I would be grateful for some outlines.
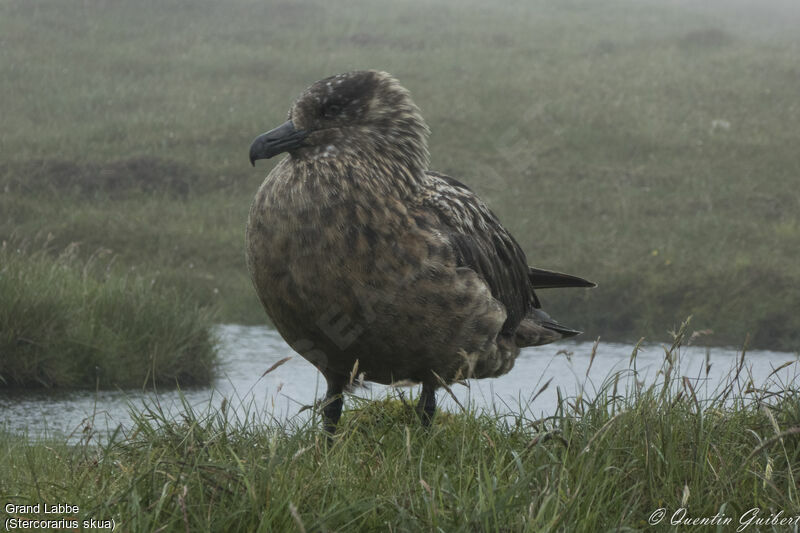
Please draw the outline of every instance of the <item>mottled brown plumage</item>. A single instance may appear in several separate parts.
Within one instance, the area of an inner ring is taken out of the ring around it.
[[[584,279],[529,267],[523,250],[476,194],[455,179],[428,170],[427,127],[407,90],[386,72],[358,71],[323,79],[305,90],[292,106],[287,123],[258,137],[250,148],[251,162],[286,151],[290,154],[277,164],[260,188],[251,207],[246,238],[248,266],[256,291],[273,323],[290,346],[317,367],[327,379],[326,428],[332,432],[341,412],[341,394],[356,363],[367,380],[386,384],[405,380],[424,384],[419,409],[425,423],[429,422],[435,409],[434,391],[442,381],[497,376],[510,371],[521,347],[544,344],[579,333],[559,325],[542,311],[534,288],[594,285]]]

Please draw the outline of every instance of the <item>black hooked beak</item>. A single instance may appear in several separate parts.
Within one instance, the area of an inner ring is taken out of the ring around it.
[[[254,166],[256,160],[270,158],[281,153],[301,146],[303,141],[307,137],[308,132],[301,130],[296,130],[291,119],[280,126],[256,137],[250,147],[249,156],[250,162]]]

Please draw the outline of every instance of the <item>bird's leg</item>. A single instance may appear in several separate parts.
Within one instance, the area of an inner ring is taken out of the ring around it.
[[[328,433],[330,439],[335,432],[337,424],[341,416],[343,404],[343,382],[338,380],[328,380],[328,388],[324,400],[322,409],[324,430]]]
[[[423,427],[429,427],[435,414],[436,404],[435,387],[427,383],[423,383],[420,397],[416,409],[417,413],[421,420]]]

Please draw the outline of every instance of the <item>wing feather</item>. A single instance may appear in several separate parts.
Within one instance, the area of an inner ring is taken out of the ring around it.
[[[507,317],[502,330],[504,334],[513,334],[522,320],[531,310],[540,306],[529,277],[530,273],[525,254],[515,239],[511,236],[491,210],[467,187],[454,178],[429,171],[430,186],[423,195],[423,207],[429,212],[433,212],[438,220],[438,229],[447,236],[458,266],[472,269],[487,283],[493,296],[506,307]]]

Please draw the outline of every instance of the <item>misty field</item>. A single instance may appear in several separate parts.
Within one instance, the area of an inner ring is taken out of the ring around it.
[[[282,122],[293,98],[311,82],[335,72],[372,67],[392,72],[409,88],[431,127],[432,168],[458,176],[483,196],[519,240],[534,265],[572,272],[600,283],[596,290],[543,295],[546,307],[562,322],[608,340],[662,339],[683,317],[693,314],[695,327],[715,330],[707,342],[740,346],[749,332],[751,346],[796,350],[800,342],[800,187],[800,102],[800,9],[790,2],[767,2],[755,8],[744,2],[712,2],[698,8],[689,2],[515,2],[489,7],[479,2],[362,2],[344,7],[321,2],[193,1],[6,0],[0,3],[0,151],[0,238],[36,242],[51,233],[53,251],[77,243],[86,258],[100,248],[113,250],[119,272],[143,272],[196,303],[216,307],[223,322],[259,323],[266,320],[248,280],[243,257],[243,230],[250,199],[269,167],[249,168],[246,151],[253,136]]]

